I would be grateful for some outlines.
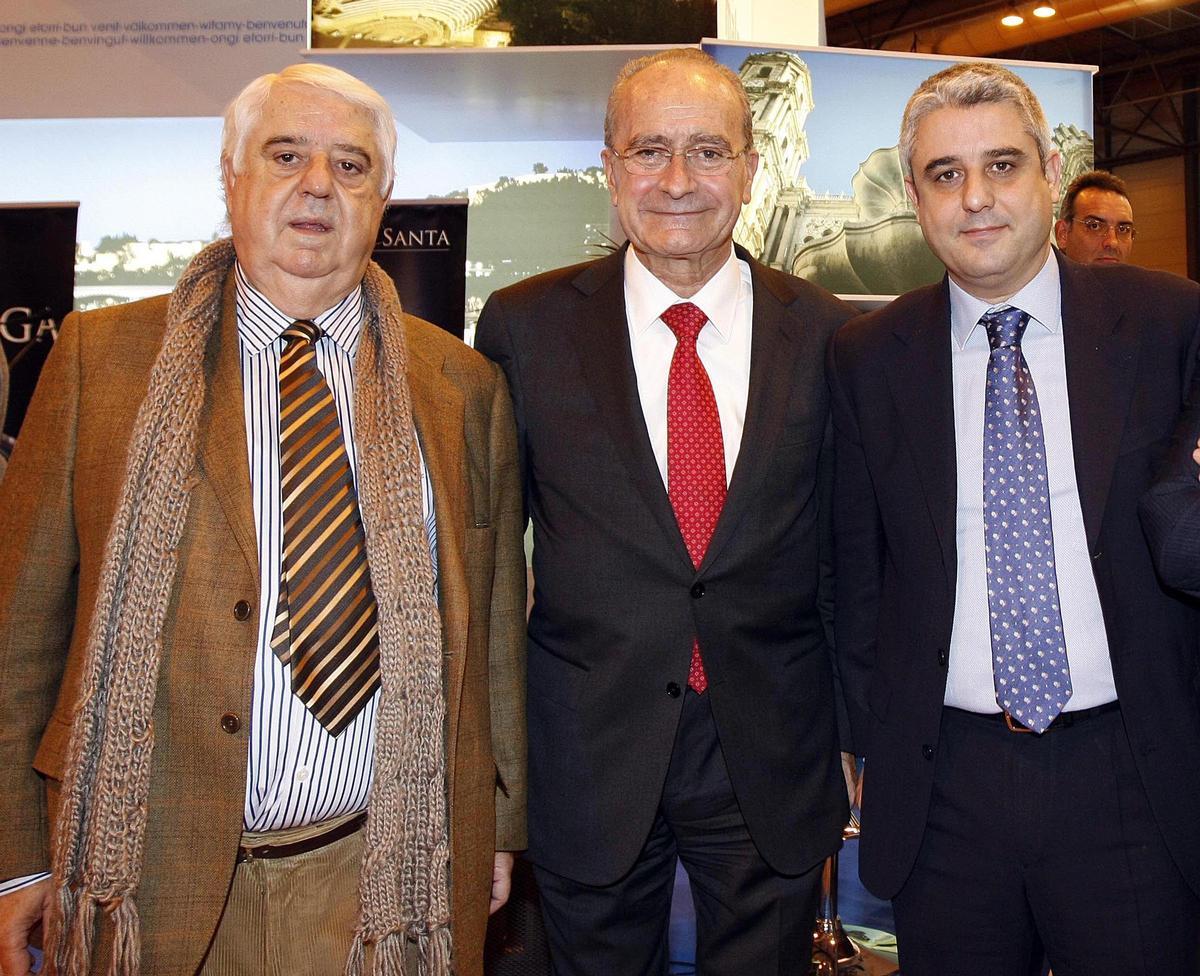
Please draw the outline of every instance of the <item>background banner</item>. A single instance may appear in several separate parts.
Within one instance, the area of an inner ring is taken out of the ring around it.
[[[10,369],[11,387],[3,434],[14,439],[19,429],[39,374],[62,319],[72,308],[73,298],[76,231],[78,203],[58,203],[52,204],[0,205],[0,342]]]
[[[415,201],[391,201],[387,206],[372,256],[394,280],[403,306],[406,311],[435,324],[462,340],[464,331],[466,262],[467,254],[467,199],[443,199]]]
[[[183,116],[219,115],[230,95],[257,76],[295,62],[309,39],[305,0],[206,0],[202,4],[181,0],[38,0],[0,4],[0,56],[4,65],[4,85],[0,86],[0,118]]]
[[[733,237],[765,264],[809,280],[843,296],[877,301],[941,279],[944,268],[926,245],[907,194],[897,145],[901,119],[908,97],[925,78],[960,59],[950,57],[705,40],[703,49],[740,76],[753,111],[753,139],[761,160],[749,203],[741,212]],[[1039,97],[1063,161],[1061,188],[1093,165],[1092,120],[1092,69],[1088,66],[1006,62]]]

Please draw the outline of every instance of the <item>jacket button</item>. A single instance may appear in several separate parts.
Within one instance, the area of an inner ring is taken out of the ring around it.
[[[938,665],[942,667],[947,667],[948,657],[947,652],[945,648],[939,648],[937,654]]]
[[[679,698],[682,692],[680,685],[674,682],[669,682],[666,686],[666,692],[669,697],[674,698]]]
[[[690,588],[690,594],[693,599],[698,599],[704,596],[706,591],[704,582],[697,582]]]
[[[251,616],[251,604],[245,600],[240,600],[234,605],[233,612],[235,618],[240,621],[245,621]]]
[[[931,761],[934,757],[934,749],[932,745],[928,744],[922,744],[922,753],[925,759]]]
[[[241,724],[238,716],[232,713],[225,713],[220,720],[220,725],[223,731],[231,735],[237,733],[240,729]]]

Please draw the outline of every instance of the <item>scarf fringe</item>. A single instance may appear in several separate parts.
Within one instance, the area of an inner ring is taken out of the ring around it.
[[[432,931],[424,934],[418,938],[418,948],[420,955],[420,976],[430,974],[453,974],[452,941],[449,925],[440,925]]]
[[[140,946],[141,942],[140,917],[133,896],[125,896],[118,899],[114,905],[108,906],[107,911],[114,927],[112,953],[109,973],[113,976],[140,976]]]
[[[365,944],[363,934],[360,929],[355,934],[350,950],[343,976],[363,976]]]
[[[53,960],[55,968],[59,973],[66,972],[63,968],[65,952],[66,935],[74,923],[75,905],[73,895],[67,886],[55,888],[52,894],[51,909],[47,914],[44,936],[44,944],[48,957]]]
[[[89,893],[81,892],[73,896],[66,890],[61,897],[73,901],[63,918],[71,921],[65,922],[56,956],[57,976],[83,976],[90,972],[94,945],[96,900]]]
[[[372,976],[404,976],[405,938],[402,932],[396,932],[386,935],[375,944],[374,955],[372,966]],[[420,970],[421,976],[427,971],[422,966]]]

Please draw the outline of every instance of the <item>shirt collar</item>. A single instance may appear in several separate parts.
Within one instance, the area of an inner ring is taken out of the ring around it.
[[[1061,328],[1061,291],[1059,266],[1052,248],[1048,248],[1047,258],[1040,271],[1015,294],[1003,302],[991,303],[970,295],[953,281],[949,280],[952,332],[957,348],[965,348],[984,313],[995,308],[1011,306],[1028,313],[1032,322],[1036,322],[1048,333],[1058,333]]]
[[[253,355],[257,355],[280,338],[284,330],[291,325],[294,319],[280,311],[259,291],[251,285],[239,263],[235,261],[236,311],[239,335],[244,347]],[[361,286],[353,289],[339,302],[312,319],[336,345],[352,358],[356,355],[365,305]]]
[[[703,311],[722,342],[728,342],[732,335],[737,304],[744,283],[739,264],[731,243],[728,259],[694,296],[684,299],[677,295],[643,265],[632,247],[627,248],[624,263],[626,304],[630,327],[634,336],[639,336],[652,326],[669,307],[684,301],[692,302]]]

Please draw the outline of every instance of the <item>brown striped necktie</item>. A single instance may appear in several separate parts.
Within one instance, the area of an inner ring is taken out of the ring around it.
[[[333,736],[344,731],[379,686],[377,609],[371,586],[362,523],[334,397],[316,364],[315,344],[322,332],[313,322],[296,320],[283,334],[285,346],[280,363],[280,481],[283,522],[282,574],[271,648],[283,663],[292,665],[292,690]]]

